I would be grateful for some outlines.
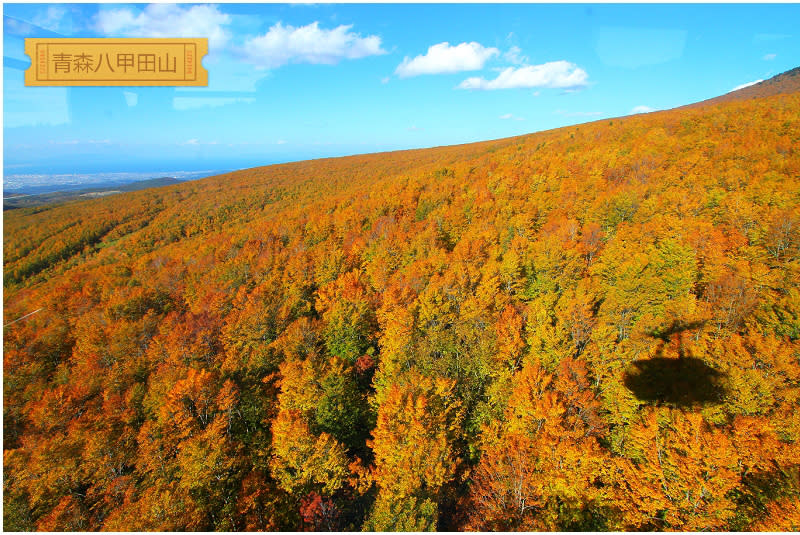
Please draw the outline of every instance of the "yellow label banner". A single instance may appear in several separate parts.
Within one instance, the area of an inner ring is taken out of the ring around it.
[[[208,50],[207,38],[25,38],[25,52],[32,60],[31,66],[25,73],[25,86],[208,86],[208,73],[200,62]]]

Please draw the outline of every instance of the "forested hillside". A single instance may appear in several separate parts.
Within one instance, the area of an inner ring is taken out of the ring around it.
[[[301,162],[246,170],[177,185],[65,205],[49,205],[4,213],[4,530],[800,530],[800,92],[596,122],[479,144]]]

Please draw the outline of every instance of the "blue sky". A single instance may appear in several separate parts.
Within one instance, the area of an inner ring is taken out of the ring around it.
[[[798,66],[800,59],[800,5],[419,5],[276,5],[275,4],[4,4],[4,174],[229,169],[300,159],[462,143],[505,137],[636,112],[674,107],[722,94],[740,85],[764,79]],[[209,72],[208,88],[95,87],[45,88],[23,87],[23,70],[30,62],[22,52],[24,37],[210,37],[210,52],[203,62]]]

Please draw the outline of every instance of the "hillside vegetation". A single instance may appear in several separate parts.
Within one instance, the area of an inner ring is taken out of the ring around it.
[[[18,209],[4,213],[4,324],[43,310],[4,328],[4,530],[792,530],[800,524],[800,92],[596,122],[492,142],[277,165],[83,202]]]

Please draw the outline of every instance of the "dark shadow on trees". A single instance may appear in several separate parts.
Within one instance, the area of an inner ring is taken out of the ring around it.
[[[748,531],[752,522],[765,519],[768,514],[767,507],[770,501],[792,496],[796,491],[800,475],[797,464],[785,470],[778,467],[776,462],[776,470],[751,472],[742,476],[742,485],[731,494],[736,504],[736,513],[730,521],[728,528],[732,531]]]
[[[701,360],[693,357],[675,358],[656,357],[633,362],[625,372],[624,383],[638,399],[649,403],[670,405],[683,408],[720,403],[725,395],[725,374],[710,367]]]
[[[707,365],[703,360],[691,356],[685,345],[685,338],[692,331],[702,326],[704,322],[688,322],[675,321],[671,325],[653,332],[651,336],[661,341],[654,357],[632,362],[625,371],[624,383],[639,400],[656,405],[667,405],[684,408],[720,403],[726,394],[725,385],[725,374]],[[665,349],[668,345],[673,347],[673,354],[677,354],[677,358],[664,357]]]

